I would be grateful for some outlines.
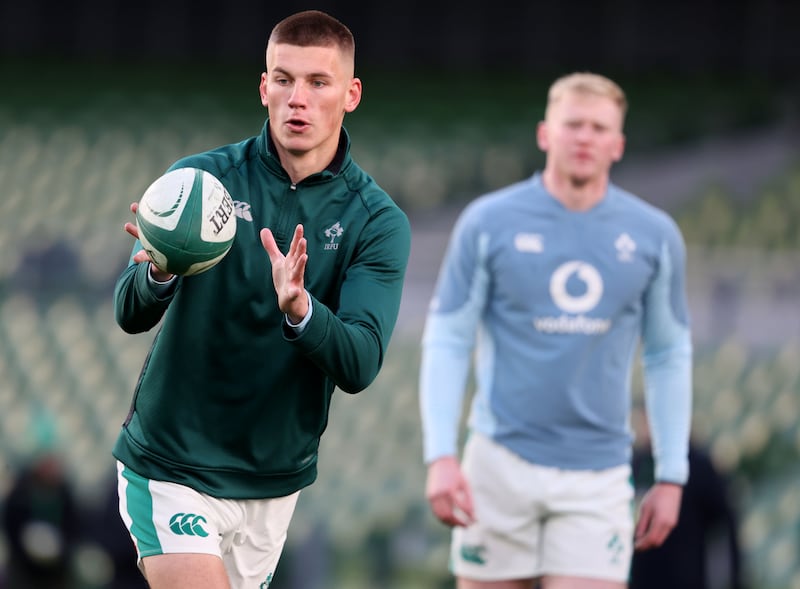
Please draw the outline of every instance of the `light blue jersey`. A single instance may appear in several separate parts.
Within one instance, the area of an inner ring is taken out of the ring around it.
[[[474,358],[476,388],[468,424],[532,463],[571,470],[602,469],[629,463],[632,438],[629,421],[631,401],[630,382],[633,361],[641,341],[647,410],[650,416],[657,480],[684,483],[688,475],[687,455],[691,408],[692,349],[684,282],[685,249],[679,229],[667,214],[611,184],[602,202],[586,212],[570,211],[546,191],[538,175],[478,199],[466,207],[455,226],[442,267],[424,331],[420,389],[425,461],[457,453],[458,430],[471,362]]]

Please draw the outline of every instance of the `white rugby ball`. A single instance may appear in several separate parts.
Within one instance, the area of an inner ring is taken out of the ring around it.
[[[231,248],[236,232],[236,219],[233,200],[218,178],[206,171],[195,168],[180,168],[168,172],[154,181],[140,199],[136,216],[140,242],[155,266],[168,273],[188,276],[205,272],[221,261]]]

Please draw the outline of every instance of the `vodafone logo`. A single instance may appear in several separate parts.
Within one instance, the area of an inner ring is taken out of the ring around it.
[[[550,295],[556,306],[562,311],[561,315],[553,317],[535,317],[532,322],[536,330],[547,334],[572,334],[595,335],[606,333],[611,327],[611,319],[587,317],[583,314],[595,308],[601,300],[604,290],[602,277],[595,267],[582,261],[574,260],[563,264],[554,271],[550,280]],[[567,289],[570,282],[573,287],[571,291]],[[584,288],[575,288],[579,284]]]
[[[602,279],[599,273],[593,266],[581,261],[571,261],[561,265],[553,274],[550,281],[550,294],[555,304],[563,311],[569,313],[583,313],[591,310],[598,304],[602,296],[604,288]],[[573,276],[585,285],[584,293],[577,295],[570,294],[567,289],[567,284]]]

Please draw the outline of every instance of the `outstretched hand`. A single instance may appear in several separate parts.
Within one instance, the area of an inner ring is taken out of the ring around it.
[[[260,233],[262,244],[271,261],[273,282],[278,298],[278,304],[281,311],[285,313],[293,324],[300,323],[308,312],[308,300],[305,293],[304,280],[304,274],[308,258],[307,251],[307,241],[304,237],[303,225],[297,224],[288,253],[284,256],[278,248],[271,230],[266,228],[262,229]]]
[[[439,520],[448,526],[466,526],[475,521],[473,501],[469,485],[461,470],[458,460],[452,456],[446,456],[436,460],[429,464],[426,488],[426,495],[432,511]]]
[[[167,282],[175,275],[164,272],[158,269],[155,265],[150,264],[150,273],[153,279],[159,282]],[[139,241],[140,238],[137,224],[129,222],[125,222],[124,227],[125,231]],[[134,253],[132,260],[136,263],[151,262],[151,259],[144,249]],[[138,208],[138,202],[135,202],[130,205],[131,212],[136,215]]]
[[[640,506],[638,520],[635,531],[635,549],[644,550],[661,546],[678,521],[683,489],[680,485],[668,483],[656,483],[645,495]]]

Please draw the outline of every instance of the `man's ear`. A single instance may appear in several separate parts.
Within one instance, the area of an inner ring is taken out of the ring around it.
[[[624,154],[626,143],[626,137],[623,135],[621,135],[619,140],[612,155],[613,161],[617,162],[621,160]]]
[[[549,148],[549,140],[547,130],[547,126],[545,121],[540,121],[537,126],[536,132],[537,144],[540,149],[545,153]]]
[[[268,104],[267,89],[267,73],[265,72],[261,74],[259,86],[259,91],[262,105],[266,108]]]
[[[354,77],[351,81],[348,89],[347,98],[345,104],[345,112],[348,113],[353,112],[360,103],[363,89],[361,79]]]

